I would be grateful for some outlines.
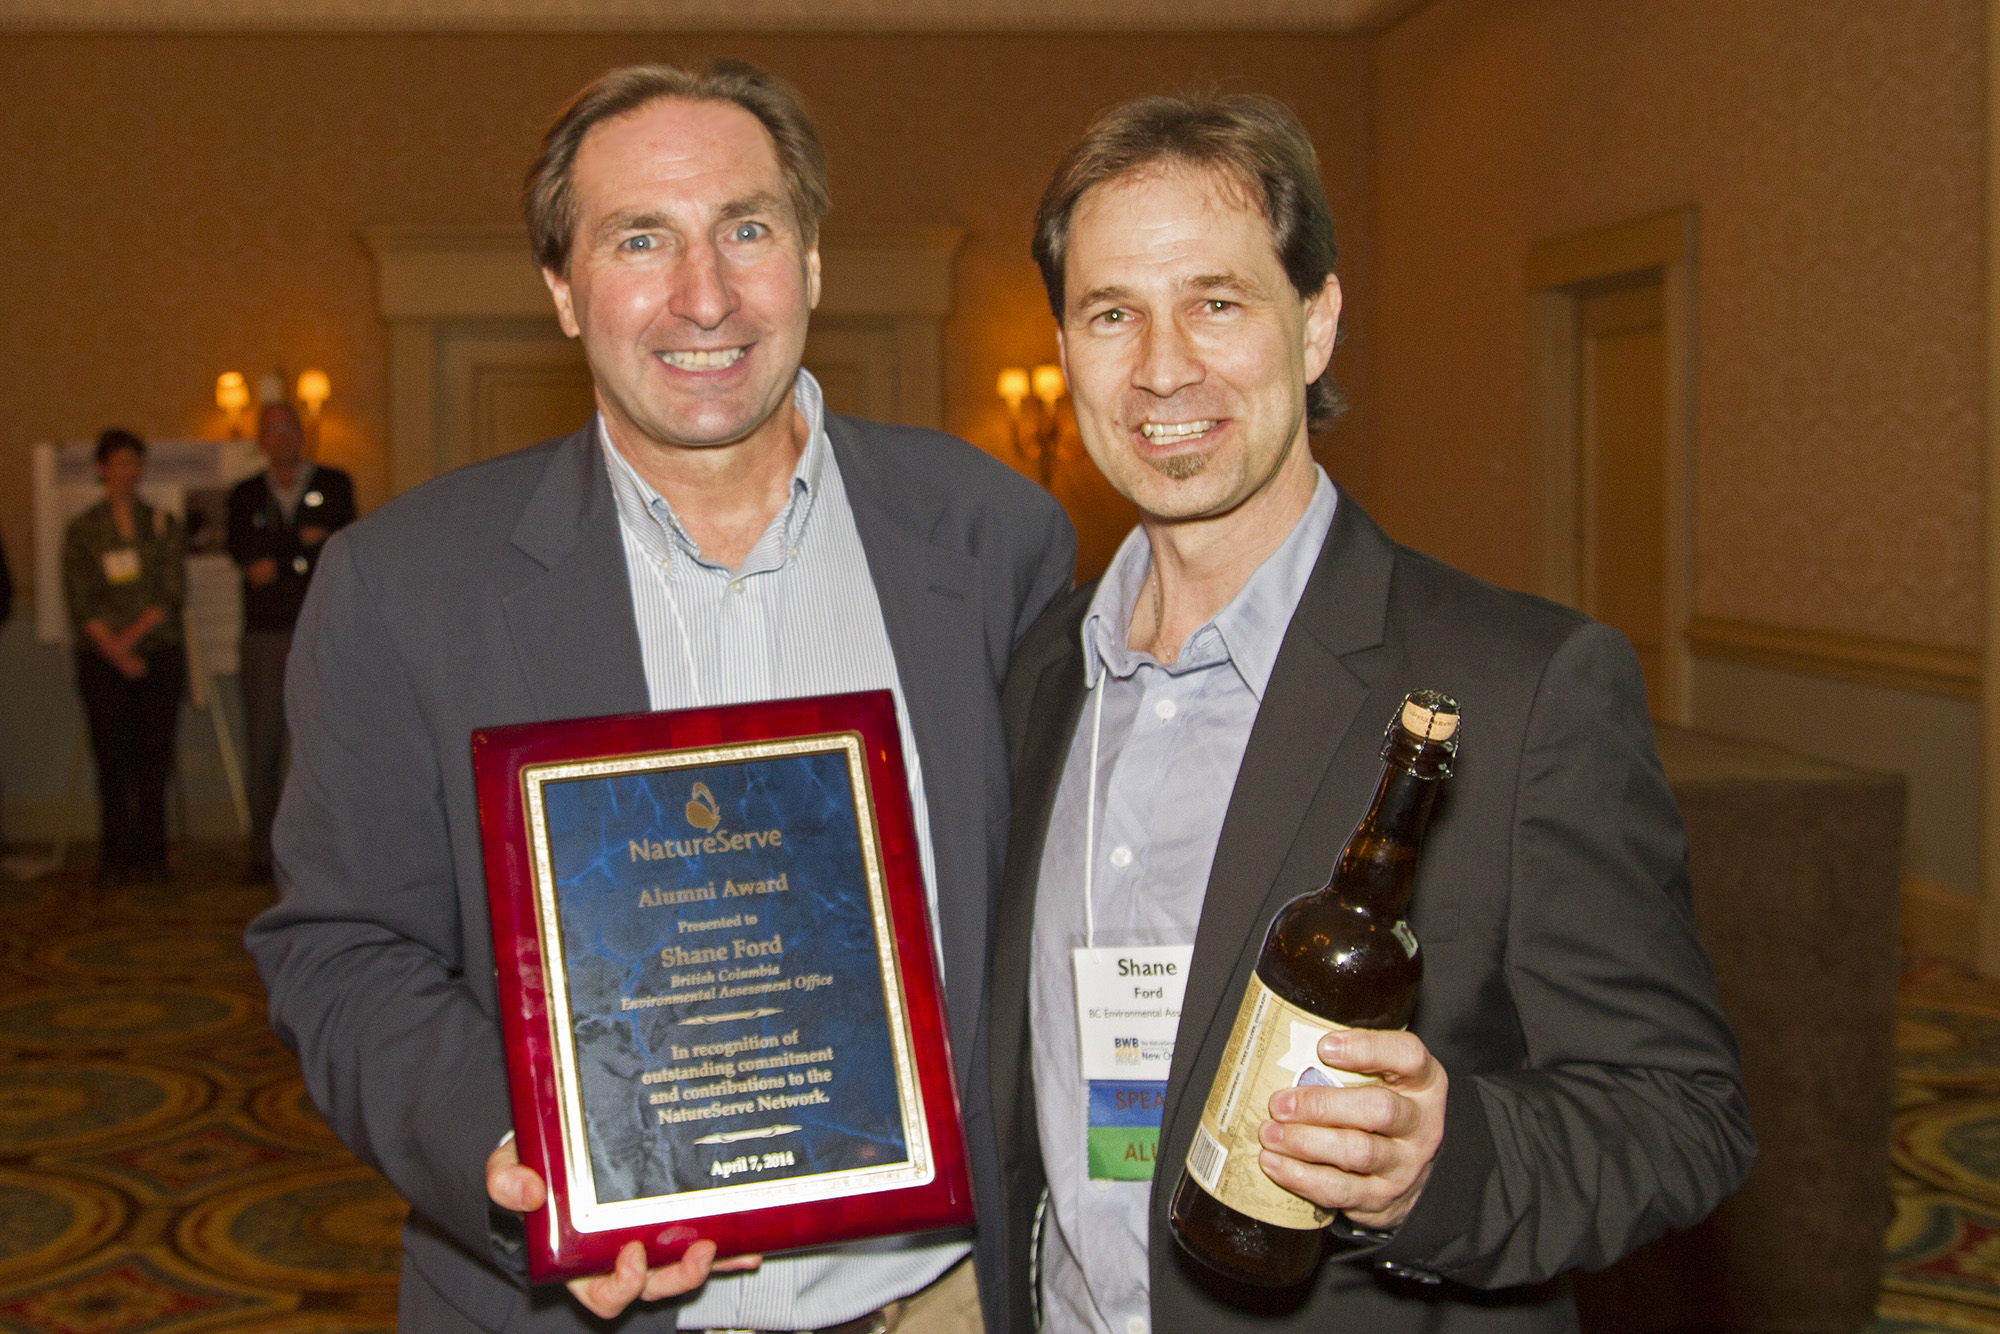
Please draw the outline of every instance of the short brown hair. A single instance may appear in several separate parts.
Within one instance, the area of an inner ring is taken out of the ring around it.
[[[1337,252],[1331,216],[1318,175],[1316,153],[1302,124],[1283,103],[1265,96],[1242,95],[1145,98],[1116,107],[1099,117],[1060,162],[1037,210],[1032,247],[1056,320],[1063,320],[1067,246],[1072,215],[1082,196],[1095,186],[1150,167],[1176,165],[1219,170],[1236,179],[1254,197],[1265,216],[1281,266],[1302,300],[1318,294],[1334,270]],[[1307,389],[1307,417],[1314,428],[1326,427],[1346,409],[1345,400],[1329,369]]]
[[[525,179],[522,202],[535,262],[544,269],[566,275],[577,210],[572,180],[575,157],[589,131],[599,124],[664,99],[731,103],[754,115],[772,139],[795,220],[807,245],[815,244],[821,220],[831,207],[825,153],[799,98],[788,85],[742,60],[716,59],[701,73],[658,63],[611,70],[583,88],[554,120]]]

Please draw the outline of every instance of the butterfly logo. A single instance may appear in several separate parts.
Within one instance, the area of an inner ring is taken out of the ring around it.
[[[714,829],[720,822],[719,806],[704,783],[696,781],[691,790],[691,798],[685,808],[685,815],[690,824],[705,831]]]

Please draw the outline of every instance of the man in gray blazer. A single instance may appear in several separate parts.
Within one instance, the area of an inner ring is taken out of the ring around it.
[[[1735,1051],[1691,917],[1682,827],[1654,751],[1636,659],[1621,636],[1561,606],[1494,588],[1394,543],[1312,463],[1306,427],[1338,410],[1328,367],[1341,306],[1330,221],[1306,132],[1279,103],[1247,98],[1150,99],[1108,112],[1059,166],[1040,210],[1035,238],[1085,446],[1143,517],[1101,581],[1058,601],[1016,654],[1003,705],[1016,772],[1011,845],[996,919],[989,1076],[1002,1157],[1005,1215],[982,1220],[1006,1274],[1007,1330],[1135,1334],[1268,1328],[1389,1331],[1574,1329],[1566,1270],[1606,1265],[1661,1231],[1693,1224],[1739,1183],[1753,1154]],[[1408,918],[1425,972],[1409,1031],[1334,1030],[1306,1049],[1326,1083],[1275,1092],[1245,1153],[1265,1178],[1335,1215],[1318,1273],[1288,1290],[1234,1283],[1176,1246],[1168,1210],[1269,924],[1283,903],[1321,886],[1375,787],[1383,728],[1412,688],[1445,690],[1464,709],[1456,772],[1439,795]],[[1091,995],[1137,1003],[1104,976],[1114,957],[1138,948],[1186,980],[1176,1025],[1164,1021],[1158,1074],[1122,1074],[1143,1060],[1135,1039],[1077,1019]],[[1445,477],[1436,503],[1469,503]]]
[[[874,688],[895,691],[925,867],[941,929],[942,967],[977,1194],[997,1191],[982,1079],[972,1079],[992,888],[1003,856],[1008,782],[997,695],[1014,644],[1069,580],[1075,539],[1048,496],[960,440],[830,415],[800,359],[819,285],[818,224],[827,207],[825,159],[790,91],[745,64],[721,61],[700,75],[655,65],[612,72],[583,90],[550,130],[524,195],[532,242],[566,332],[581,339],[597,386],[598,418],[579,433],[451,473],[400,497],[329,541],[300,623],[287,684],[296,758],[274,835],[282,900],[249,929],[277,1032],[298,1054],[314,1101],[343,1140],[410,1202],[400,1303],[404,1329],[577,1330],[635,1307],[623,1328],[976,1329],[980,1319],[964,1237],[919,1237],[721,1266],[755,1271],[710,1276],[714,1245],[698,1242],[678,1264],[649,1272],[635,1241],[608,1274],[531,1292],[519,1253],[520,1220],[546,1193],[513,1153],[469,744],[474,727]]]

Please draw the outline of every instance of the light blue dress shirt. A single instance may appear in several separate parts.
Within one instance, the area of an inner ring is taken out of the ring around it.
[[[792,404],[809,426],[809,437],[793,474],[789,498],[737,570],[705,557],[664,498],[645,482],[597,427],[616,499],[651,709],[660,710],[882,689],[894,690],[922,866],[936,935],[935,868],[919,757],[877,594],[824,424],[823,395],[812,375],[799,371]],[[751,1274],[716,1274],[679,1313],[680,1328],[809,1330],[853,1319],[929,1284],[970,1250],[964,1240],[896,1237],[771,1258]]]
[[[1043,1329],[1054,1334],[1148,1334],[1148,1182],[1088,1179],[1085,1081],[1081,1077],[1071,950],[1085,945],[1084,864],[1090,858],[1096,947],[1191,944],[1195,937],[1217,841],[1243,753],[1281,644],[1333,520],[1338,493],[1320,470],[1313,498],[1290,534],[1221,611],[1189,637],[1171,665],[1126,646],[1134,605],[1152,564],[1144,530],[1135,528],[1120,547],[1092,600],[1080,631],[1089,690],[1062,776],[1041,861],[1032,940],[1030,998],[1036,1107],[1050,1202],[1042,1249]],[[1086,847],[1086,792],[1094,780],[1099,814],[1095,849]],[[1091,774],[1091,744],[1102,690],[1097,771]],[[1181,1164],[1162,1162],[1155,1168],[1172,1190]]]

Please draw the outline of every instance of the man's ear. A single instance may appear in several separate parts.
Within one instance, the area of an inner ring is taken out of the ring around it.
[[[568,279],[545,266],[539,271],[553,298],[560,326],[569,338],[580,338],[580,325],[575,316],[571,288]]]
[[[1303,346],[1306,380],[1308,384],[1317,380],[1325,371],[1330,360],[1337,337],[1339,316],[1342,305],[1342,294],[1337,278],[1329,273],[1322,289],[1305,302],[1305,318],[1303,334]]]
[[[816,243],[808,249],[806,256],[807,268],[807,292],[809,309],[816,309],[821,296],[821,259]]]

